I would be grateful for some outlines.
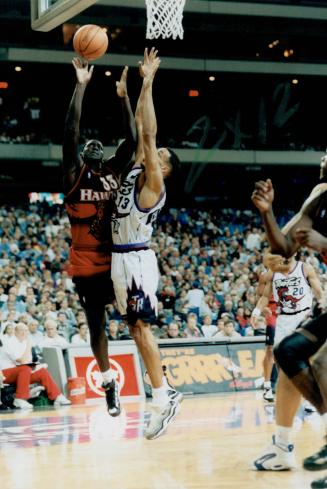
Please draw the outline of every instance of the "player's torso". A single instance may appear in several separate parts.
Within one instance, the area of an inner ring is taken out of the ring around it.
[[[118,187],[118,183],[117,179],[113,173],[109,172],[105,174],[97,174],[84,165],[81,170],[80,176],[72,189],[65,197],[65,205],[71,225],[72,233],[72,241],[73,247],[88,250],[96,251],[108,246],[111,242],[110,221],[115,193]]]
[[[150,241],[153,229],[153,225],[157,218],[158,213],[163,206],[165,201],[165,191],[159,198],[157,203],[152,207],[148,209],[142,209],[138,203],[138,178],[144,170],[138,166],[131,169],[122,182],[119,189],[116,194],[114,209],[112,217],[112,237],[113,245],[145,244]]]
[[[279,314],[290,314],[299,312],[312,307],[312,293],[311,288],[304,274],[303,267],[303,262],[297,262],[293,270],[287,275],[280,273],[274,273],[272,284],[273,284],[273,292],[274,300],[277,302],[279,310]]]

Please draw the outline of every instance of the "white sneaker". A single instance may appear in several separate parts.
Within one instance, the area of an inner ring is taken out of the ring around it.
[[[30,387],[29,393],[29,397],[30,399],[38,397],[41,392],[45,390],[45,387],[43,386],[33,386],[35,387]]]
[[[154,439],[158,437],[165,432],[168,426],[174,418],[178,413],[180,409],[180,404],[175,400],[170,399],[166,405],[162,406],[158,406],[152,405],[152,411],[149,423],[145,431],[145,438],[149,439]]]
[[[274,395],[271,388],[264,388],[263,397],[264,400],[268,402],[274,402]]]
[[[14,399],[13,403],[16,408],[23,409],[32,409],[35,407],[27,401],[23,399],[16,399],[18,398]]]
[[[296,462],[294,454],[294,445],[290,445],[286,446],[282,445],[276,443],[275,435],[273,435],[272,440],[273,442],[258,459],[256,459],[253,463],[255,469],[261,471],[283,471],[292,469],[296,467]]]
[[[303,408],[306,413],[311,413],[316,412],[316,409],[308,400],[304,399],[302,404]]]
[[[167,377],[166,380],[168,387],[167,393],[170,398],[171,399],[176,401],[180,404],[182,402],[184,397],[182,393],[178,391],[169,383]],[[152,386],[150,378],[148,373],[146,369],[143,375],[143,378],[144,382],[152,388]]]
[[[71,401],[64,396],[63,394],[59,394],[57,398],[55,399],[54,404],[55,407],[62,406],[64,406],[71,405]]]

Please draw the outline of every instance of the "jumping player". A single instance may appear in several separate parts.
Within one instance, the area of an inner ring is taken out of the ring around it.
[[[289,388],[299,390],[306,399],[313,404],[322,417],[327,431],[327,392],[326,367],[327,349],[326,345],[327,333],[326,324],[327,312],[316,318],[303,324],[293,333],[280,342],[274,351],[276,360],[289,379]],[[280,230],[275,219],[272,208],[274,197],[274,191],[271,181],[269,180],[256,182],[252,200],[259,210],[261,214],[272,251],[287,257],[292,256],[300,247],[304,246],[320,252],[325,258],[327,250],[326,226],[327,196],[326,183],[319,184],[320,188],[312,192],[293,222],[285,236]],[[318,453],[304,460],[304,467],[313,470],[327,468],[327,446],[325,445]],[[290,454],[293,448],[284,437],[284,442],[275,446],[275,458],[277,453]],[[325,172],[327,156],[322,159],[322,172]],[[327,487],[327,480],[322,480],[320,487]],[[310,362],[309,357],[313,357]]]
[[[113,300],[114,296],[110,274],[111,262],[111,234],[108,225],[111,218],[114,192],[119,188],[119,175],[132,158],[136,147],[136,127],[127,92],[126,80],[128,67],[124,69],[121,79],[117,84],[117,93],[121,100],[125,124],[126,136],[114,155],[108,159],[104,159],[103,144],[97,140],[89,140],[80,152],[79,148],[80,122],[84,94],[93,72],[93,66],[89,68],[87,63],[74,58],[73,63],[77,80],[75,89],[66,117],[63,148],[63,181],[65,197],[65,204],[71,226],[72,242],[70,253],[70,270],[82,305],[85,311],[90,331],[91,347],[102,375],[109,415],[114,416],[120,415],[120,407],[117,384],[111,371],[108,356],[108,341],[105,332],[105,305]]]
[[[150,241],[155,220],[165,201],[166,196],[164,178],[170,176],[178,160],[176,155],[167,148],[156,149],[156,140],[157,126],[152,95],[153,80],[160,63],[154,48],[149,52],[145,50],[143,64],[139,67],[143,81],[142,88],[136,112],[136,120],[141,137],[135,164],[125,177],[117,194],[115,211],[112,220],[113,253],[112,258],[112,276],[116,298],[121,315],[127,318],[131,333],[136,343],[145,365],[152,384],[153,408],[150,421],[145,433],[146,439],[155,439],[163,433],[178,411],[178,400],[169,396],[170,387],[163,374],[159,350],[150,328],[157,314],[157,299],[156,295],[159,279],[157,259],[150,247]]]

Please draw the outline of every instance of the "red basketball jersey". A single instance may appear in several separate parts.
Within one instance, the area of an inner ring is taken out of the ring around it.
[[[72,242],[70,253],[70,260],[69,273],[73,276],[88,276],[103,272],[110,270],[111,256],[111,223],[110,225],[114,194],[119,185],[117,178],[113,172],[97,173],[92,171],[85,163],[82,168],[78,179],[76,183],[69,193],[65,197],[65,205],[71,226]]]

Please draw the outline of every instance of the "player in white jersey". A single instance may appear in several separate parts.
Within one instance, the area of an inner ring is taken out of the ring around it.
[[[154,321],[157,313],[157,299],[156,295],[159,279],[158,266],[155,254],[150,248],[150,241],[153,229],[153,225],[158,213],[164,204],[166,195],[164,181],[172,172],[174,164],[178,162],[177,156],[167,148],[156,149],[157,126],[152,96],[152,83],[160,61],[154,48],[148,53],[146,48],[143,62],[140,66],[140,72],[143,79],[142,89],[135,113],[139,139],[135,164],[125,177],[117,194],[115,209],[112,220],[112,278],[120,314],[127,319],[132,334],[143,360],[151,381],[153,401],[153,411],[145,433],[146,439],[154,439],[161,435],[177,413],[180,396],[175,390],[175,396],[171,396],[171,389],[163,374],[159,350],[150,328]]]
[[[267,304],[272,294],[279,310],[276,323],[275,346],[284,338],[289,335],[307,318],[311,315],[312,309],[313,293],[319,301],[322,293],[319,280],[312,266],[297,260],[293,257],[286,259],[282,259],[283,272],[270,272],[263,294],[256,307],[261,312]],[[276,400],[276,432],[273,436],[273,443],[261,456],[254,461],[254,467],[258,470],[271,470],[275,471],[292,469],[296,466],[292,443],[293,423],[301,401],[301,395],[298,390],[294,388],[282,370],[279,370],[275,402]]]

